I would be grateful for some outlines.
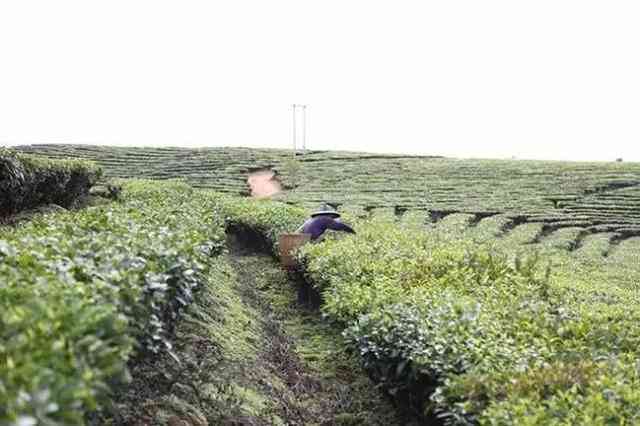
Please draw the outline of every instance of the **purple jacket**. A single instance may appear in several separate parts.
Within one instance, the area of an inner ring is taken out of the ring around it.
[[[311,240],[315,240],[321,236],[327,229],[346,232],[355,234],[355,231],[349,226],[329,216],[321,215],[307,220],[298,230],[298,232],[306,233],[311,235]]]

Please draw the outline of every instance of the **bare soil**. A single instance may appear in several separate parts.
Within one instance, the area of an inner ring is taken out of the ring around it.
[[[260,170],[250,174],[248,178],[247,182],[251,190],[251,196],[255,198],[265,198],[270,197],[279,193],[282,191],[282,184],[276,176],[275,172],[271,170]]]

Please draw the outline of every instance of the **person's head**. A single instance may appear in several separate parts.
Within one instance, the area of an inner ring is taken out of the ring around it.
[[[311,214],[311,218],[322,216],[331,217],[335,219],[336,219],[340,218],[340,214],[331,206],[325,203],[321,205],[319,209],[312,213]]]

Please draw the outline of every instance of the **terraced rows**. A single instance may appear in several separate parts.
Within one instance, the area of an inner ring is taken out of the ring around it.
[[[551,261],[555,271],[569,275],[574,279],[581,279],[586,282],[599,282],[605,285],[634,288],[640,284],[640,237],[629,234],[610,232],[596,232],[591,228],[572,226],[557,228],[548,228],[544,222],[527,222],[526,218],[504,214],[499,214],[481,218],[477,215],[454,213],[432,221],[427,220],[427,232],[437,233],[442,239],[454,239],[471,240],[491,244],[507,253],[533,253],[534,250],[545,255],[545,259]],[[415,211],[404,213],[399,219],[400,223],[412,224],[425,222],[424,215]],[[370,214],[378,216],[378,212],[374,209]],[[379,216],[387,216],[384,210]]]
[[[286,179],[287,172],[283,164],[291,158],[291,151],[241,148],[210,148],[192,149],[170,148],[116,147],[55,144],[57,145],[33,145],[17,147],[20,151],[36,153],[53,158],[84,158],[93,160],[103,167],[108,177],[127,178],[146,178],[159,179],[184,178],[193,186],[212,189],[223,192],[243,194],[248,194],[248,189],[246,184],[247,174],[253,170],[263,168],[274,168],[284,174]],[[378,156],[369,154],[310,151],[304,155],[304,162],[313,162],[319,159],[332,161],[361,160],[369,160]]]
[[[75,157],[93,159],[105,168],[107,176],[124,178],[135,177],[162,179],[182,177],[195,186],[236,194],[248,194],[247,175],[252,170],[269,167],[276,171],[288,190],[277,197],[289,203],[301,204],[311,208],[322,202],[328,202],[343,210],[366,216],[375,210],[381,213],[431,222],[455,213],[470,214],[475,229],[481,229],[489,219],[499,222],[506,240],[532,240],[573,249],[604,239],[617,245],[620,241],[640,235],[640,163],[581,163],[509,160],[463,160],[432,157],[390,156],[357,153],[312,151],[297,157],[298,173],[294,175],[290,162],[291,151],[241,148],[205,148],[199,149],[110,147],[68,145],[33,145],[19,148],[51,157]],[[558,236],[560,241],[554,242],[548,239]]]

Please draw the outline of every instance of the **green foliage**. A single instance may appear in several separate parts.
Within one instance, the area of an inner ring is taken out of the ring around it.
[[[302,163],[298,159],[292,158],[283,160],[280,170],[285,178],[285,183],[286,187],[293,189],[297,187],[299,183],[303,169]]]
[[[64,207],[70,206],[80,197],[87,195],[90,187],[97,181],[101,174],[101,169],[91,162],[83,160],[51,160],[33,155],[23,154],[1,148],[0,153],[0,217],[16,213],[21,210],[36,207],[43,204],[57,204]]]
[[[639,416],[636,361],[640,344],[640,331],[635,325],[640,319],[637,291],[588,280],[579,261],[562,248],[567,235],[576,233],[576,228],[567,228],[540,245],[541,255],[531,249],[524,255],[518,242],[477,238],[487,231],[469,232],[458,224],[469,219],[464,216],[453,217],[425,233],[409,221],[397,226],[391,218],[385,215],[355,222],[356,236],[333,234],[320,243],[303,246],[298,258],[308,279],[323,295],[323,314],[345,329],[345,339],[360,355],[364,366],[388,391],[423,411],[427,417],[438,416],[446,424],[633,424]],[[261,229],[269,229],[265,208],[278,208],[280,223],[290,216],[284,207],[265,202],[260,203]],[[255,223],[250,206],[245,208],[241,221]],[[561,256],[553,261],[561,268],[551,275],[548,255]],[[623,241],[630,246],[635,242],[631,239]],[[490,241],[481,245],[473,240]]]
[[[247,172],[261,167],[276,170],[288,190],[275,197],[291,203],[299,203],[311,208],[324,201],[376,213],[385,212],[415,211],[424,212],[425,217],[442,213],[485,214],[499,213],[521,216],[528,222],[580,227],[585,230],[600,232],[628,232],[640,236],[640,218],[636,213],[640,200],[640,163],[591,162],[576,162],[510,160],[454,159],[425,156],[403,156],[331,151],[311,151],[294,161],[290,150],[234,148],[151,148],[62,145],[33,145],[19,148],[27,152],[35,152],[55,158],[71,156],[93,160],[102,166],[109,177],[166,179],[180,177],[195,186],[233,194],[247,193]]]
[[[304,157],[305,175],[299,175],[296,189],[276,196],[290,203],[313,207],[320,201],[339,203],[347,221],[355,221],[357,236],[331,235],[322,243],[307,245],[298,256],[307,278],[323,294],[323,315],[345,331],[345,338],[384,388],[429,416],[438,415],[448,424],[633,424],[639,422],[637,364],[640,346],[638,277],[640,182],[638,165],[513,161],[465,160],[312,152]],[[90,408],[102,393],[100,382],[122,380],[122,361],[131,355],[133,346],[161,350],[180,299],[189,296],[173,290],[175,282],[186,282],[189,289],[200,281],[207,264],[200,256],[221,251],[223,227],[240,226],[260,232],[275,249],[279,233],[294,231],[307,216],[304,209],[277,203],[236,199],[192,190],[173,182],[162,195],[145,182],[128,186],[134,196],[112,209],[119,225],[113,231],[97,217],[82,235],[132,235],[95,244],[98,250],[107,270],[118,270],[122,280],[99,278],[70,247],[58,253],[45,244],[51,233],[65,235],[54,240],[54,247],[72,241],[84,253],[94,249],[73,232],[61,231],[58,220],[44,224],[39,241],[36,224],[23,234],[0,233],[0,255],[12,259],[13,289],[6,291],[7,303],[35,318],[56,318],[83,312],[90,318],[113,318],[111,329],[125,326],[126,332],[99,335],[114,351],[97,379],[76,380],[64,389],[90,389],[91,396],[74,400]],[[285,171],[289,152],[272,150],[224,149],[187,150],[79,147],[35,147],[53,158],[71,154],[96,160],[111,177],[147,176],[156,178],[183,177],[191,184],[237,194],[246,191],[246,171],[259,165]],[[0,396],[17,404],[36,404],[27,414],[47,412],[49,394],[67,398],[61,389],[43,393],[38,383],[47,383],[32,370],[13,377],[36,377],[26,385],[0,386]],[[120,256],[140,256],[148,260],[143,266],[122,267],[104,260]],[[81,301],[61,303],[51,314],[26,302],[46,299]],[[52,362],[57,379],[75,377],[70,361]],[[81,348],[70,358],[91,366]],[[36,252],[35,260],[16,252],[18,246]],[[91,279],[65,271],[68,261],[83,274]],[[70,423],[60,414],[36,415]],[[11,366],[15,366],[19,349],[11,349]],[[53,347],[49,334],[43,333],[44,347]],[[6,324],[22,314],[7,313]],[[68,285],[67,275],[83,284]],[[88,334],[98,326],[87,320]],[[73,218],[72,223],[85,223],[82,215]],[[52,403],[70,407],[62,398]]]
[[[177,319],[194,298],[194,293],[207,279],[207,258],[223,251],[224,237],[223,221],[203,198],[185,184],[171,183],[160,185],[139,182],[127,184],[125,202],[68,213],[42,216],[16,230],[3,233],[0,242],[0,396],[0,423],[79,424],[85,411],[95,409],[108,395],[110,387],[127,379],[126,363],[132,356],[147,353],[171,352],[170,336]]]
[[[218,196],[213,195],[219,203],[226,221],[227,225],[240,224],[263,234],[275,249],[277,249],[279,235],[286,232],[294,232],[304,221],[308,217],[308,213],[302,208],[289,206],[281,203],[276,203],[265,200],[250,200],[230,197]]]

